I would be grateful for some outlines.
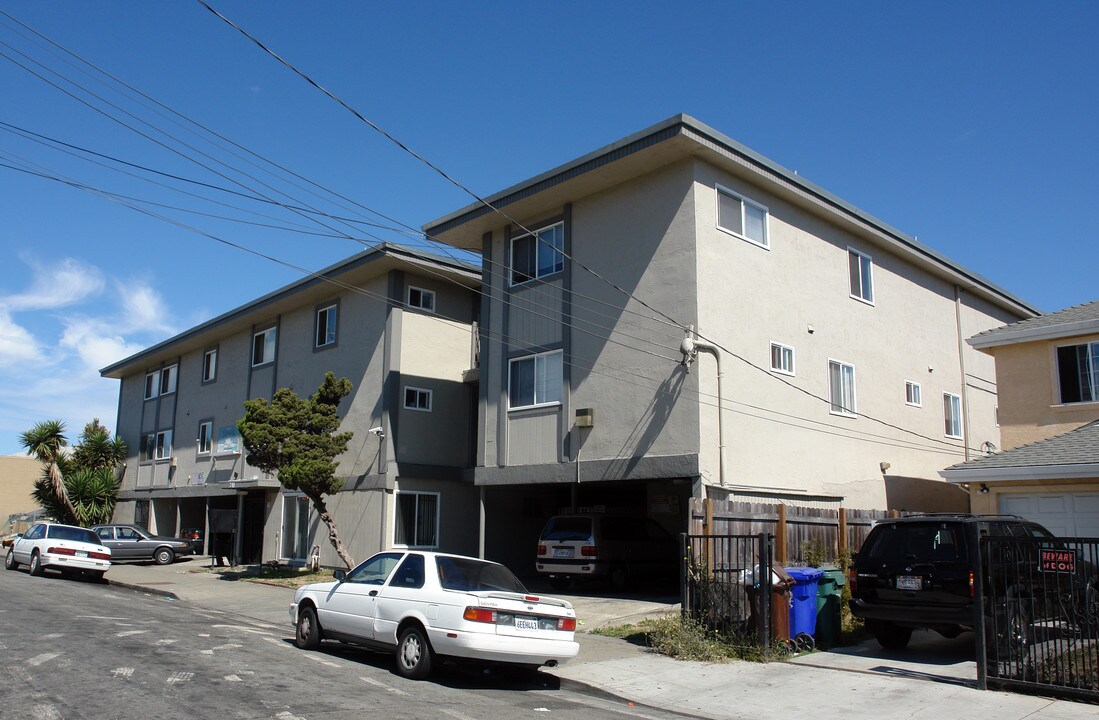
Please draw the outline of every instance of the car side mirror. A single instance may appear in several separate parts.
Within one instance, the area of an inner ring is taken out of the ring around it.
[[[345,579],[346,575],[345,571],[341,569],[336,569],[333,574],[335,580],[342,583]]]

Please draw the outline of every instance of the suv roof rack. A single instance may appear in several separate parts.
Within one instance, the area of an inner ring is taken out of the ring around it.
[[[926,513],[918,512],[893,519],[918,518],[943,518],[947,517],[958,518],[981,519],[997,519],[1026,520],[1022,516],[1011,514],[989,514],[938,512],[928,512]]]

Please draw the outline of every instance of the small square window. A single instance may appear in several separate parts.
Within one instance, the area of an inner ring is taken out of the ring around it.
[[[769,246],[768,229],[768,212],[767,208],[725,188],[717,186],[718,210],[717,226],[721,229],[765,248]]]
[[[921,384],[911,381],[906,381],[906,404],[915,407],[922,407]]]
[[[217,374],[217,364],[218,350],[216,349],[207,350],[204,354],[203,361],[203,368],[202,383],[215,382]]]
[[[1056,356],[1059,390],[1059,400],[1061,404],[1093,402],[1099,401],[1099,341],[1082,344],[1056,347]]]
[[[849,263],[850,296],[870,304],[874,304],[874,298],[872,276],[872,257],[848,247]]]
[[[335,345],[337,338],[337,305],[333,304],[324,307],[317,310],[316,319],[315,348],[321,348]]]
[[[430,412],[432,408],[432,391],[424,389],[411,387],[405,387],[404,396],[404,406],[406,409]]]
[[[786,374],[791,376],[795,374],[794,361],[794,348],[778,343],[772,342],[770,346],[771,352],[771,370],[779,373]]]
[[[255,333],[253,338],[252,359],[252,365],[257,366],[273,362],[275,355],[276,333],[276,328],[272,327],[263,331]]]
[[[562,222],[539,230],[532,234],[528,234],[512,239],[511,246],[512,275],[511,282],[515,285],[562,271],[564,267],[564,227]]]
[[[435,292],[411,286],[408,289],[408,296],[407,305],[410,307],[418,308],[431,313],[435,313]]]

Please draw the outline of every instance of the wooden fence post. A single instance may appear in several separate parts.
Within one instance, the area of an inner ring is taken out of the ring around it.
[[[780,503],[777,507],[777,523],[775,535],[776,540],[775,551],[776,561],[781,565],[785,565],[787,561],[787,539],[786,506]]]
[[[837,554],[837,559],[844,557],[848,546],[847,524],[846,509],[841,506],[838,510],[838,531]]]
[[[713,536],[713,500],[708,497],[703,500],[704,517],[703,524],[704,535],[709,536]],[[706,537],[703,541],[703,563],[706,570],[706,577],[712,576],[713,565],[713,561],[711,549],[714,542],[711,537]]]

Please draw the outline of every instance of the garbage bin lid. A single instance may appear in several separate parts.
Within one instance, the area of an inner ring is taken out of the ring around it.
[[[823,574],[823,570],[805,567],[801,568],[795,568],[787,567],[785,571],[799,584],[810,584],[818,581]]]

